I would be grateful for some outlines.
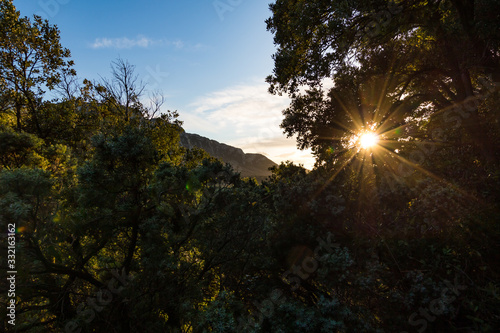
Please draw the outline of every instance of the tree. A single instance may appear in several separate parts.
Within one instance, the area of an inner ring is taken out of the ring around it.
[[[404,331],[415,325],[421,330],[447,331],[453,329],[491,330],[499,326],[494,297],[486,281],[498,281],[498,270],[494,268],[490,242],[498,242],[498,192],[491,187],[498,185],[498,129],[498,102],[499,30],[498,1],[314,1],[276,1],[270,5],[274,15],[266,21],[278,48],[274,56],[274,73],[267,78],[272,94],[288,93],[292,100],[281,126],[288,136],[297,135],[299,148],[311,147],[317,158],[316,169],[301,178],[293,168],[281,166],[270,186],[283,219],[275,218],[283,237],[275,243],[284,247],[274,257],[294,243],[311,241],[309,236],[325,227],[333,233],[354,262],[353,266],[345,266],[338,273],[324,262],[291,296],[307,305],[338,300],[348,314],[355,311],[348,305],[357,304],[356,318],[363,318],[366,330]],[[374,130],[379,136],[378,148],[364,151],[353,141],[364,130]],[[415,321],[421,314],[413,311],[443,302],[448,306],[432,321]],[[438,295],[453,280],[459,281],[454,305]],[[309,313],[292,301],[290,307],[300,313],[299,319],[308,318]],[[472,268],[482,257],[489,272],[479,273],[479,266]],[[318,331],[323,328],[320,322],[308,319],[306,324]],[[480,314],[469,305],[481,303],[480,298],[487,299]],[[276,317],[288,315],[283,309],[275,307]],[[279,319],[271,316],[268,320],[281,329]],[[333,78],[333,86],[325,89],[325,79]],[[348,275],[348,288],[337,277]],[[341,196],[343,204],[328,201]],[[484,239],[484,247],[476,243],[476,237]],[[334,327],[338,331],[350,331],[342,327]],[[278,177],[288,176],[288,182]]]
[[[486,136],[485,122],[477,108],[485,94],[490,93],[479,82],[489,76],[493,81],[499,79],[500,67],[498,17],[490,14],[499,10],[497,1],[420,1],[416,0],[396,2],[383,0],[365,1],[278,1],[270,5],[273,15],[267,21],[268,30],[272,32],[278,49],[274,56],[275,66],[273,75],[267,78],[272,93],[288,93],[296,101],[285,113],[285,119],[282,125],[288,135],[298,134],[301,147],[317,146],[312,139],[322,135],[309,126],[301,126],[296,123],[305,117],[311,122],[343,123],[334,117],[323,118],[323,108],[314,106],[319,101],[333,101],[339,94],[325,98],[321,92],[322,79],[333,78],[337,89],[345,89],[339,86],[346,83],[345,77],[355,81],[361,86],[373,78],[381,78],[374,99],[382,99],[392,95],[392,104],[411,101],[414,107],[406,110],[406,116],[414,116],[415,110],[427,105],[431,115],[473,101],[477,102],[465,124],[466,131],[475,145],[481,149],[483,159],[490,162],[497,159],[496,150]],[[302,97],[299,88],[306,86],[314,93],[315,98]],[[374,110],[379,114],[391,115],[391,110]],[[378,125],[387,119],[377,119]]]
[[[475,0],[473,17],[469,1],[301,1],[278,1],[273,5],[274,17],[267,21],[281,43],[276,59],[275,76],[268,78],[275,93],[289,92],[293,98],[282,125],[288,134],[297,134],[300,147],[312,147],[319,161],[311,172],[288,162],[272,169],[273,175],[261,184],[251,179],[242,179],[232,168],[198,150],[187,150],[179,145],[180,123],[177,112],[161,112],[163,98],[157,94],[148,108],[140,102],[143,86],[138,82],[133,66],[120,59],[112,64],[112,79],[93,84],[85,79],[81,88],[70,70],[57,61],[45,71],[36,49],[32,61],[39,61],[28,81],[19,73],[0,67],[0,225],[16,236],[16,330],[20,332],[74,331],[145,332],[370,332],[424,330],[431,332],[465,331],[498,332],[500,304],[498,295],[500,239],[499,208],[500,170],[493,164],[486,164],[474,148],[472,126],[466,131],[450,124],[446,109],[467,95],[467,81],[472,82],[473,99],[467,98],[483,123],[489,122],[487,137],[495,144],[500,144],[497,111],[499,92],[479,95],[486,88],[477,83],[495,81],[494,69],[497,58],[496,17],[487,15],[496,5],[496,1]],[[38,35],[33,23],[19,18],[10,1],[2,1],[2,25],[27,28],[12,33],[14,41]],[[412,149],[420,147],[424,158],[403,176],[395,177],[395,161],[412,159]],[[379,149],[360,149],[358,135],[365,129],[379,132]],[[48,79],[62,96],[59,100],[43,101],[43,90],[48,88],[40,77]],[[446,128],[447,138],[429,147],[423,145],[438,128]],[[26,95],[11,82],[31,82]],[[325,90],[322,81],[333,74],[334,86]],[[0,250],[7,254],[7,237],[0,238]],[[0,269],[7,271],[7,259],[0,255]],[[9,286],[1,283],[0,294],[6,296]],[[451,41],[464,44],[463,55]],[[2,48],[7,66],[12,56]],[[13,329],[4,319],[1,331]],[[0,307],[0,316],[6,318],[6,307]],[[16,119],[16,100],[22,115]],[[459,63],[460,76],[452,64]],[[36,98],[32,109],[28,97]],[[464,28],[474,22],[471,32]]]
[[[40,124],[39,110],[43,107],[42,99],[46,89],[53,89],[64,73],[74,75],[74,70],[70,67],[74,64],[71,60],[67,60],[70,56],[70,51],[62,47],[60,43],[59,31],[56,26],[51,26],[48,21],[36,16],[31,21],[28,17],[21,18],[19,12],[15,8],[11,0],[1,0],[0,5],[0,85],[7,89],[2,92],[2,98],[9,100],[9,108],[16,118],[16,127],[18,131],[27,127],[27,121],[31,122],[33,129],[39,136],[43,136]],[[26,115],[29,119],[24,119]]]
[[[146,86],[142,82],[138,82],[138,75],[134,73],[135,66],[132,65],[120,58],[111,64],[111,72],[112,76],[111,80],[106,79],[102,79],[102,85],[96,85],[96,90],[106,103],[109,103],[111,107],[115,108],[118,113],[121,113],[125,121],[128,122],[133,114],[133,112],[138,112],[138,106],[141,104],[139,100]]]

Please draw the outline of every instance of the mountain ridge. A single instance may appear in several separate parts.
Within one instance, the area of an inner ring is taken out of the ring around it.
[[[275,162],[263,155],[258,153],[246,153],[240,148],[234,147],[202,136],[197,134],[182,132],[180,135],[180,143],[184,148],[191,149],[195,147],[205,150],[210,156],[221,159],[224,163],[229,163],[236,171],[240,173],[242,177],[255,177],[259,182],[271,175],[270,167],[279,166]]]

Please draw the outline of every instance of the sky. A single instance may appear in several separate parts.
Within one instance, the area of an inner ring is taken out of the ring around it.
[[[271,16],[269,0],[67,0],[14,0],[14,4],[23,16],[40,15],[59,27],[62,45],[70,50],[80,79],[98,80],[110,76],[110,64],[120,57],[135,66],[135,71],[151,92],[159,89],[165,96],[164,110],[178,110],[184,130],[243,149],[247,153],[262,153],[277,163],[288,160],[302,164],[307,168],[312,168],[314,161],[309,151],[298,151],[295,138],[287,138],[279,126],[283,117],[281,111],[289,106],[290,100],[285,96],[275,96],[268,93],[265,78],[272,73],[274,65],[272,55],[275,51],[272,34],[266,30],[265,20]]]

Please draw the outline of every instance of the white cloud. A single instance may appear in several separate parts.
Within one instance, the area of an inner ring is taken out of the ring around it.
[[[172,44],[178,49],[182,49],[184,46],[184,42],[179,40],[172,42]]]
[[[194,45],[192,45],[181,40],[175,40],[171,41],[166,39],[154,39],[144,36],[140,35],[135,38],[122,37],[118,38],[109,38],[105,37],[101,38],[96,38],[94,42],[90,46],[91,48],[98,49],[110,48],[115,49],[147,48],[154,46],[170,46],[176,49],[191,49],[195,50],[203,48],[203,45],[199,43]]]
[[[310,152],[297,150],[295,139],[287,139],[279,126],[283,120],[282,111],[290,105],[289,97],[270,95],[267,90],[268,86],[264,83],[256,83],[227,88],[198,98],[190,104],[191,112],[183,113],[181,115],[186,131],[203,135],[215,140],[241,148],[247,153],[262,153],[277,163],[288,160],[302,164],[311,169],[314,162]]]
[[[127,49],[137,47],[146,48],[159,42],[143,36],[140,36],[134,39],[130,39],[126,37],[118,38],[97,38],[91,46],[96,49],[104,48]]]

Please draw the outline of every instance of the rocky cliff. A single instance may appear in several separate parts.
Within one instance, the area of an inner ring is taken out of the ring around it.
[[[192,134],[184,132],[180,136],[180,141],[182,146],[189,149],[196,147],[204,150],[210,155],[232,165],[232,167],[244,177],[254,177],[260,181],[268,177],[271,173],[268,169],[273,166],[277,166],[277,164],[261,154],[248,153],[244,153],[242,149],[233,147],[201,136],[196,134]]]

